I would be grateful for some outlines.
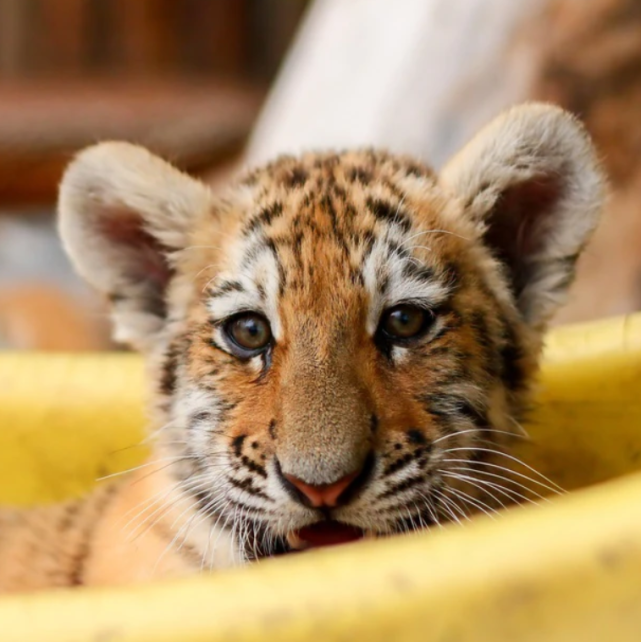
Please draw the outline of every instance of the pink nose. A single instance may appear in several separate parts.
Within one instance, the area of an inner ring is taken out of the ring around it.
[[[333,507],[337,506],[339,498],[343,493],[359,475],[360,471],[356,471],[341,478],[335,482],[329,484],[315,485],[308,484],[293,475],[285,474],[282,476],[299,491],[307,500],[312,508]]]

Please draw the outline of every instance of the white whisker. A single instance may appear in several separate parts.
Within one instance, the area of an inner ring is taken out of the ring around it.
[[[452,508],[452,504],[456,508],[460,510],[458,506],[452,502],[443,494],[439,493],[437,496],[439,497],[442,509],[445,511],[451,520],[460,526],[462,526],[462,522]],[[461,509],[461,514],[463,518],[469,520],[469,518]]]
[[[166,457],[158,459],[130,468],[126,470],[120,471],[103,476],[96,479],[98,482],[131,473],[135,471],[167,461],[173,463],[177,461],[188,459],[193,459],[192,455],[187,456]]]
[[[460,451],[469,451],[484,452],[502,456],[524,467],[561,492],[564,493],[564,489],[541,473],[521,460],[507,453],[493,449],[481,448],[457,447],[445,451],[445,453]]]
[[[433,441],[432,440],[432,445],[439,443],[450,438],[456,437],[460,435],[471,433],[477,434],[484,432],[490,432],[505,435],[512,437],[516,437],[523,438],[523,436],[514,433],[509,431],[505,431],[491,428],[476,428],[472,429],[468,429],[448,434],[441,437]]]
[[[491,477],[512,484],[518,488],[530,493],[539,499],[546,502],[551,503],[549,499],[536,491],[507,476],[495,474],[488,471],[480,470],[476,470],[464,467],[452,467],[448,469],[440,472],[446,472],[455,471],[472,473],[485,476],[486,477]],[[534,479],[529,481],[535,481]],[[513,492],[518,492],[516,491],[510,491]]]
[[[527,475],[506,467],[490,462],[481,462],[482,466],[503,471],[507,473],[528,481],[550,492],[558,495],[565,494],[565,491],[559,490],[540,481],[532,478]],[[469,465],[471,460],[460,458],[442,458],[439,463],[463,463]]]
[[[476,508],[492,519],[495,519],[496,510],[484,502],[470,495],[459,489],[454,488],[446,484],[443,488],[451,493],[467,504]]]
[[[511,502],[518,501],[519,499],[534,505],[540,505],[536,501],[514,490],[506,488],[493,482],[455,473],[443,472],[444,476],[459,480],[476,487],[477,489],[486,494],[499,504],[503,509],[507,509],[506,505],[490,491],[486,488],[490,488],[504,497]]]
[[[452,509],[452,507],[460,514],[463,519],[470,521],[470,517],[452,498],[448,498],[440,489],[434,488],[432,491],[439,500],[439,503],[446,512],[457,524],[462,526],[462,523]]]

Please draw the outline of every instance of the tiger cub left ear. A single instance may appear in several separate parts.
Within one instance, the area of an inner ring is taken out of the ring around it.
[[[457,155],[444,168],[439,179],[446,190],[459,198],[466,212],[478,225],[486,245],[505,266],[517,305],[525,320],[540,330],[563,301],[574,275],[577,259],[597,224],[604,200],[605,180],[588,134],[576,119],[560,108],[544,104],[530,103],[513,108],[489,124]]]
[[[105,142],[90,147],[80,152],[66,170],[60,185],[58,204],[60,233],[63,244],[78,273],[99,292],[110,299],[116,339],[143,350],[153,347],[158,332],[162,330],[166,321],[166,295],[174,274],[174,261],[178,252],[187,246],[196,220],[213,212],[213,200],[208,188],[141,147],[121,142]]]

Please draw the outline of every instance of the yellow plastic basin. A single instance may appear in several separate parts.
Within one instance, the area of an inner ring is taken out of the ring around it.
[[[381,541],[366,542],[262,563],[212,576],[119,589],[77,589],[0,599],[0,642],[254,642],[333,641],[404,642],[641,642],[641,472],[641,366],[641,314],[592,324],[559,329],[550,334],[540,383],[539,406],[527,428],[533,442],[520,445],[517,455],[571,492],[540,506],[515,508],[493,520],[483,517],[470,524]],[[8,353],[0,356],[0,503],[28,504],[55,500],[85,491],[101,476],[136,464],[145,453],[139,446],[144,422],[141,360],[131,355],[46,356]]]

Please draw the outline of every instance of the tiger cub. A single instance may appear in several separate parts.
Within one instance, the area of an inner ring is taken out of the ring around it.
[[[111,302],[116,337],[144,353],[152,390],[152,430],[157,433],[153,455],[147,465],[77,501],[31,511],[5,511],[0,518],[0,589],[11,591],[70,585],[120,584],[200,572],[294,551],[432,527],[519,497],[502,473],[512,434],[518,433],[548,320],[565,298],[578,257],[596,225],[604,196],[604,179],[589,138],[575,118],[550,105],[528,104],[510,109],[486,127],[437,174],[417,160],[370,149],[285,156],[245,174],[222,196],[140,147],[120,142],[100,143],[81,152],[65,172],[59,195],[60,234],[77,271]]]

